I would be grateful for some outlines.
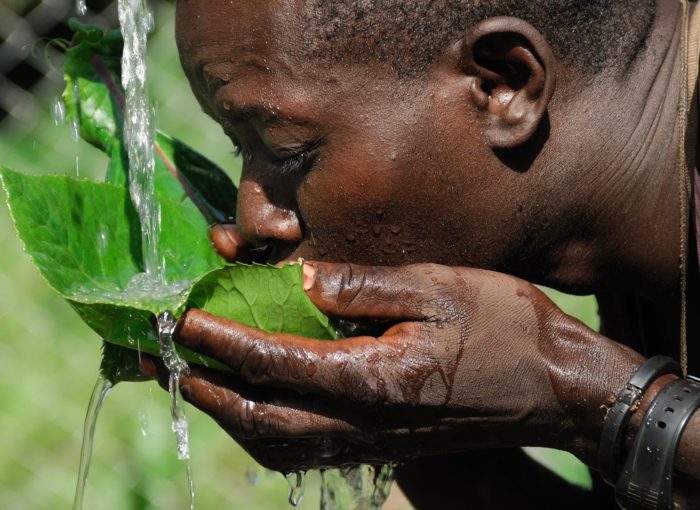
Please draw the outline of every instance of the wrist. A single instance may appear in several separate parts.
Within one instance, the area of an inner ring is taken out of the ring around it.
[[[551,361],[550,377],[564,412],[573,425],[571,434],[563,447],[591,467],[597,467],[598,447],[606,415],[614,404],[621,389],[625,388],[631,376],[644,361],[643,357],[634,351],[584,327],[576,328],[568,327],[560,329],[557,333]]]

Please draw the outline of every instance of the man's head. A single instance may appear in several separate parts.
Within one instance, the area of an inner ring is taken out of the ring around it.
[[[637,2],[632,10],[625,0],[476,1],[358,0],[343,3],[299,0],[251,1],[179,0],[177,34],[183,66],[202,108],[220,123],[245,156],[239,199],[239,227],[250,240],[277,247],[277,257],[293,256],[391,265],[425,261],[493,268],[545,282],[571,247],[586,258],[580,247],[591,234],[578,226],[580,201],[573,192],[580,176],[559,166],[550,141],[568,120],[551,113],[571,101],[572,75],[585,82],[598,74],[614,79],[629,69],[643,45],[654,17],[654,1]],[[555,85],[565,71],[567,77],[564,98],[554,96]]]

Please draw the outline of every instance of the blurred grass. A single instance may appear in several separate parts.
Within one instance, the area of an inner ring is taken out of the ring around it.
[[[77,474],[84,413],[99,367],[101,340],[84,324],[62,299],[46,285],[21,249],[13,231],[6,208],[0,207],[0,336],[0,431],[0,507],[10,509],[70,508]],[[85,509],[171,509],[186,508],[187,494],[184,466],[175,459],[175,442],[170,425],[167,395],[151,383],[117,385],[108,398],[98,422],[92,466],[85,501]],[[270,509],[286,508],[287,484],[281,475],[261,475],[258,487],[251,487],[243,473],[255,463],[210,419],[190,407],[192,468],[197,494],[197,508]],[[158,127],[194,146],[237,177],[241,166],[232,156],[230,144],[217,125],[200,112],[179,67],[175,50],[172,6],[166,5],[157,13],[157,32],[151,40],[149,70],[153,94],[158,99]],[[31,133],[0,131],[0,163],[27,173],[62,173],[102,179],[107,161],[103,155],[83,142],[72,142],[68,126],[55,126],[50,114],[53,97],[44,100],[46,117]],[[597,328],[596,306],[593,298],[575,298],[554,293],[557,301],[568,312]],[[569,457],[539,450],[530,453],[560,466],[571,481],[586,485],[586,469]],[[318,478],[311,474],[302,508],[318,507]]]

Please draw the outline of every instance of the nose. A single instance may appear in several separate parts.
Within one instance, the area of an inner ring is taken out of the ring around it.
[[[300,218],[291,200],[283,200],[283,194],[277,193],[281,197],[276,197],[273,188],[264,185],[254,180],[243,179],[239,186],[237,209],[237,223],[239,231],[245,238],[255,244],[284,244],[302,241],[303,236]]]

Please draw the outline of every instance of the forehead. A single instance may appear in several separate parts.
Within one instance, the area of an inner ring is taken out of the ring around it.
[[[186,71],[193,72],[226,62],[242,64],[253,63],[269,67],[275,64],[288,65],[303,52],[303,39],[301,35],[301,2],[288,0],[178,0],[177,5],[177,15],[176,34],[178,46]]]
[[[341,124],[351,116],[387,116],[386,111],[396,105],[397,91],[406,88],[391,72],[381,66],[349,63],[344,61],[318,59],[308,53],[306,0],[179,0],[177,4],[177,41],[183,67],[197,98],[205,111],[216,118],[216,111],[254,107],[275,112],[275,117],[299,118],[325,127]]]

